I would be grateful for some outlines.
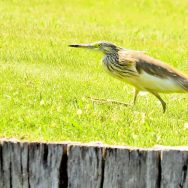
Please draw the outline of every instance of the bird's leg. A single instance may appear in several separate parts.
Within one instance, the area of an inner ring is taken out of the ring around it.
[[[136,101],[139,91],[136,87],[135,90],[134,101],[133,102],[135,106]]]
[[[158,93],[150,90],[147,90],[160,100],[161,103],[163,108],[163,113],[165,113],[166,109],[166,104],[163,100]]]

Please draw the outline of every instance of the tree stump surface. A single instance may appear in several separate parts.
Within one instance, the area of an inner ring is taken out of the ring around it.
[[[188,165],[188,147],[173,147],[157,146],[153,148],[139,148],[120,146],[111,146],[95,143],[84,144],[72,142],[52,143],[23,142],[1,139],[0,142],[0,188],[83,188],[188,188],[188,175],[187,171]]]

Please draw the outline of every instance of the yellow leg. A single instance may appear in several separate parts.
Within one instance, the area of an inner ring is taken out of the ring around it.
[[[133,102],[135,106],[136,101],[139,91],[139,90],[135,88],[135,90],[134,101]]]
[[[156,98],[158,98],[162,105],[163,109],[163,113],[165,113],[166,109],[166,104],[157,92],[154,92],[150,90],[148,90],[149,92],[153,94]]]

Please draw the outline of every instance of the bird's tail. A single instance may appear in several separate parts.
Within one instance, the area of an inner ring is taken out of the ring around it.
[[[183,89],[182,92],[188,92],[188,78],[180,78],[182,79],[178,79],[176,80],[182,89]]]

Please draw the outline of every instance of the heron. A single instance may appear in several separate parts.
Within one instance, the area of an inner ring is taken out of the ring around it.
[[[161,97],[159,93],[181,93],[188,92],[188,78],[185,74],[168,64],[160,60],[154,58],[148,55],[142,51],[132,50],[120,47],[110,42],[102,41],[98,41],[100,42],[96,42],[88,44],[72,44],[68,46],[72,47],[89,49],[101,51],[104,55],[102,61],[105,69],[109,73],[114,77],[119,79],[135,87],[134,101],[132,102],[135,104],[138,95],[140,91],[144,91],[148,92],[152,94],[159,100],[162,105],[163,111],[164,113],[166,110],[166,103]]]

